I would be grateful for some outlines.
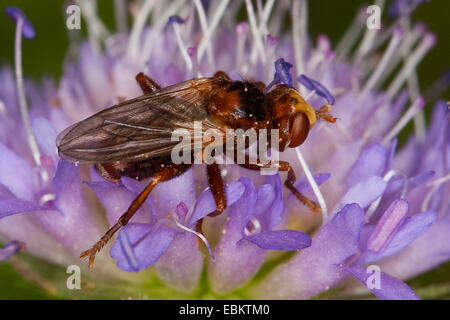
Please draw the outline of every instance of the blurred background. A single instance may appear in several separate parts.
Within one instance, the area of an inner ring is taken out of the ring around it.
[[[12,5],[20,7],[35,27],[36,36],[33,40],[23,40],[23,63],[24,75],[33,77],[37,82],[44,76],[52,76],[57,82],[62,73],[63,61],[69,45],[68,32],[66,28],[65,0],[3,0],[0,5],[0,41],[1,45],[0,54],[0,65],[8,64],[12,66],[14,62],[14,54],[13,50],[15,25],[4,12],[7,6]],[[450,36],[448,20],[450,9],[450,0],[432,0],[420,6],[413,15],[413,21],[423,21],[437,36],[438,41],[436,46],[425,58],[418,68],[418,75],[421,88],[425,88],[441,76],[444,71],[449,68],[450,46]],[[315,0],[309,2],[309,30],[314,39],[321,33],[327,34],[334,46],[343,34],[359,8],[363,5],[373,4],[373,1],[353,0],[340,1],[332,0]],[[0,299],[28,299],[49,298],[44,292],[22,273],[21,275],[8,263],[0,263]],[[450,263],[409,282],[411,286],[431,285],[435,282],[450,281]],[[111,30],[115,30],[114,15],[114,0],[103,0],[98,2],[98,12],[106,26]],[[443,96],[450,101],[450,94],[448,90]],[[82,34],[86,29],[84,22],[82,22]],[[243,9],[242,19],[247,18]],[[411,126],[406,130],[412,130]]]

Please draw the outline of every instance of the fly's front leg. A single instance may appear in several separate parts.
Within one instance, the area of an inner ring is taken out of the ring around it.
[[[164,167],[162,170],[157,172],[145,188],[133,201],[125,213],[118,219],[117,223],[110,228],[105,234],[92,248],[81,253],[80,258],[89,258],[89,267],[92,267],[94,263],[96,255],[112,237],[119,229],[126,225],[133,216],[145,201],[152,190],[158,183],[169,180],[185,172],[191,165],[184,164],[176,165],[172,164]]]
[[[321,209],[319,205],[314,201],[305,196],[298,191],[294,186],[296,179],[295,173],[289,163],[285,161],[278,161],[275,165],[279,171],[287,171],[288,175],[285,181],[285,185],[296,197],[300,201],[315,213],[320,213]],[[258,159],[255,161],[250,161],[249,155],[245,155],[245,164],[238,164],[241,166],[248,169],[253,170],[259,170],[269,168],[273,168],[274,163],[263,164]],[[238,155],[235,155],[235,163]]]
[[[288,162],[283,161],[279,161],[280,166],[279,170],[283,171],[287,171],[288,175],[286,180],[285,181],[285,185],[297,198],[299,200],[304,204],[312,211],[315,213],[321,213],[321,209],[318,203],[308,198],[302,194],[295,188],[294,184],[296,180],[296,177],[294,172],[292,168]]]
[[[161,88],[157,83],[143,73],[141,72],[137,74],[135,78],[144,94],[147,94],[153,92],[153,91],[161,89]]]

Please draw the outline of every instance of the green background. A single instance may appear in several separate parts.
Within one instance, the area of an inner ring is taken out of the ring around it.
[[[23,40],[23,62],[24,74],[39,79],[46,74],[58,79],[62,73],[62,63],[69,45],[65,23],[66,16],[63,7],[65,0],[2,0],[0,6],[1,11],[0,16],[0,65],[13,64],[14,25],[10,19],[3,13],[6,6],[13,5],[21,8],[34,25],[36,32],[36,37],[31,40]],[[421,88],[425,88],[441,75],[444,70],[449,67],[450,46],[448,21],[450,10],[450,0],[434,0],[421,6],[413,15],[413,21],[424,21],[432,31],[437,35],[438,41],[437,45],[426,57],[420,65],[418,70]],[[309,31],[314,37],[321,33],[327,34],[335,45],[344,32],[360,6],[368,3],[372,5],[373,1],[348,0],[344,1],[330,0],[313,0],[309,2],[310,12]],[[0,299],[32,299],[49,297],[37,286],[26,280],[15,271],[9,263],[0,263]],[[411,281],[414,288],[423,287],[423,293],[429,297],[436,296],[434,288],[439,288],[439,297],[449,297],[449,287],[444,283],[450,283],[450,264],[446,264],[438,269]],[[99,5],[99,14],[106,25],[110,30],[114,30],[113,0],[100,0]],[[444,97],[450,99],[448,90]],[[83,22],[82,29],[86,29]]]

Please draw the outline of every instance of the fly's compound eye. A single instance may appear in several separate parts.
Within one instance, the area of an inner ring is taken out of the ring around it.
[[[304,142],[308,135],[310,127],[310,125],[308,117],[305,113],[301,112],[297,112],[289,119],[289,123],[290,141],[289,147],[292,148],[296,147],[300,145]]]

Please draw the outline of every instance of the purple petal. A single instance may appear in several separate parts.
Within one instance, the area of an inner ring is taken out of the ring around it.
[[[306,178],[302,178],[296,185],[297,190],[298,190],[302,193],[304,193],[312,190],[311,186],[309,182]],[[331,177],[331,173],[320,173],[313,175],[314,179],[318,186],[322,185],[325,182]],[[290,196],[295,197],[295,194]]]
[[[30,181],[35,175],[32,166],[25,160],[1,143],[0,144],[0,183],[9,189],[16,197],[30,201],[35,201],[33,186]]]
[[[120,179],[124,187],[128,190],[136,194],[138,194],[142,192],[145,188],[145,185],[141,182],[129,177],[128,177],[125,176]]]
[[[292,85],[292,77],[290,73],[290,69],[294,66],[291,63],[287,62],[282,58],[279,59],[274,62],[275,71],[274,78],[273,82],[274,81],[273,85],[275,84],[279,84],[279,83],[288,85],[290,88]]]
[[[438,220],[434,223],[420,236],[408,246],[393,256],[385,258],[380,265],[384,271],[397,277],[403,279],[410,278],[427,271],[449,260],[450,258],[450,241],[447,240],[450,233],[450,219],[444,218]]]
[[[298,250],[311,246],[311,240],[310,236],[304,233],[298,231],[292,230],[278,230],[274,231],[263,232],[256,234],[244,237],[243,239],[251,242],[255,244],[259,247],[263,249],[270,250],[280,250],[289,251]]]
[[[386,162],[387,158],[387,150],[378,143],[374,143],[366,148],[362,153],[356,162],[350,173],[347,181],[349,186],[353,186],[360,182],[365,180],[374,175],[378,176],[382,176],[385,169]]]
[[[22,33],[25,38],[29,39],[34,38],[35,34],[35,31],[32,24],[31,23],[26,17],[24,13],[17,7],[11,6],[10,6],[5,9],[5,13],[9,15],[11,19],[17,23],[19,20],[23,20],[23,24]]]
[[[383,272],[380,272],[380,288],[369,288],[371,292],[375,294],[379,299],[388,300],[418,300],[420,299],[409,286],[400,280],[389,275]],[[344,267],[344,269],[355,277],[365,285],[366,285],[370,277],[375,274],[373,272],[368,272],[367,268],[362,266],[358,266],[356,267]]]
[[[317,235],[313,238],[311,246],[303,250],[286,263],[282,264],[273,270],[254,291],[255,298],[274,299],[306,299],[315,296],[328,288],[333,286],[345,278],[346,274],[338,266],[355,253],[358,249],[359,235],[364,222],[364,211],[356,204],[352,204],[344,207],[340,212],[336,213],[330,221],[325,225],[321,227]]]
[[[78,255],[80,252],[80,248],[90,247],[104,233],[99,228],[100,217],[96,217],[85,201],[81,188],[81,182],[79,176],[79,168],[72,164],[61,160],[58,164],[55,175],[53,179],[53,187],[56,197],[53,204],[59,211],[47,211],[43,212],[39,211],[35,213],[35,217],[48,233],[55,237],[60,244],[65,248],[71,252]]]
[[[159,277],[162,280],[168,285],[178,290],[185,292],[190,292],[196,288],[203,270],[203,255],[199,250],[197,237],[191,233],[183,232],[176,235],[170,247],[155,264],[156,270]]]
[[[127,210],[129,206],[136,197],[139,191],[134,190],[130,192],[130,188],[125,188],[119,184],[109,181],[104,180],[102,181],[86,182],[93,190],[105,209],[107,214],[108,221],[110,226],[116,223],[122,214]],[[154,212],[155,208],[151,195],[138,210],[133,217],[131,221],[134,222],[147,223],[154,222],[152,219],[152,212]],[[129,178],[141,186],[136,180]]]
[[[382,195],[387,186],[387,182],[380,177],[376,176],[372,176],[366,180],[356,184],[348,190],[341,200],[341,204],[358,203],[362,208],[366,207]]]
[[[155,213],[161,217],[166,215],[170,212],[174,212],[177,206],[180,202],[184,202],[189,208],[194,205],[196,198],[196,186],[193,174],[193,170],[189,170],[180,176],[165,182],[158,184],[151,193],[155,200]]]
[[[419,237],[436,221],[437,217],[436,212],[430,211],[413,215],[413,216],[406,219],[406,220],[398,232],[394,235],[392,239],[385,249],[378,253],[372,251],[368,251],[359,262],[363,263],[376,261],[389,256],[393,255],[402,250],[409,245]]]
[[[259,269],[264,261],[265,255],[265,251],[252,243],[248,242],[237,243],[242,239],[242,231],[251,215],[257,199],[257,194],[252,182],[247,178],[242,178],[238,181],[245,186],[245,192],[239,200],[229,207],[228,212],[228,220],[221,233],[220,239],[213,251],[217,261],[209,261],[208,269],[208,273],[211,284],[214,291],[222,293],[228,292],[233,289],[242,284],[253,276]]]
[[[258,197],[255,208],[254,209],[253,216],[258,219],[262,226],[262,230],[269,231],[277,225],[281,221],[282,215],[284,209],[283,198],[283,193],[281,179],[278,173],[271,176],[267,176],[266,181],[267,184],[260,186],[257,191]]]
[[[55,142],[56,141],[57,133],[52,124],[47,119],[43,118],[37,118],[32,120],[32,127],[33,133],[39,146],[42,153],[51,157],[56,164],[58,158],[57,154],[57,150]]]
[[[198,198],[193,212],[188,225],[192,226],[200,219],[205,217],[209,214],[216,210],[216,205],[214,199],[210,190],[208,189],[201,194]],[[240,199],[244,192],[245,186],[240,182],[232,182],[226,186],[226,194],[227,202],[228,206],[230,206]]]
[[[407,217],[409,209],[409,205],[406,201],[402,199],[398,199],[392,203],[383,215],[377,224],[374,231],[369,238],[367,242],[367,248],[372,251],[377,252],[381,252],[390,242],[394,236],[401,227]]]
[[[16,198],[8,198],[0,197],[0,219],[10,215],[26,212],[31,212],[39,210],[46,210],[46,208],[40,206],[28,201]]]
[[[298,81],[308,89],[311,90],[315,90],[316,94],[326,99],[328,103],[329,104],[334,105],[335,101],[335,100],[334,96],[330,93],[328,89],[319,82],[302,74],[298,79]]]
[[[110,254],[113,259],[117,260],[117,265],[120,269],[131,272],[142,270],[152,265],[164,254],[171,244],[175,236],[176,231],[164,225],[160,225],[155,229],[151,224],[141,224],[133,223],[127,225],[120,230],[118,237],[111,249]]]
[[[12,241],[8,243],[2,248],[0,248],[0,261],[4,261],[8,259],[15,254],[19,253],[25,249],[25,243],[17,241]]]

